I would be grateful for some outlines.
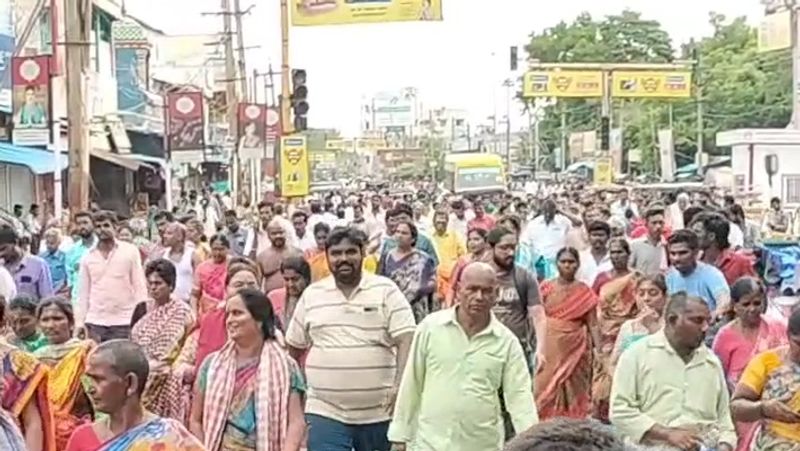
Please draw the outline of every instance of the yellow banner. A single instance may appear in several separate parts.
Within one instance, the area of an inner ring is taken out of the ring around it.
[[[354,147],[354,140],[350,139],[327,139],[326,142],[326,150],[335,150],[352,151]]]
[[[301,197],[309,194],[310,182],[310,171],[306,137],[297,135],[299,136],[286,136],[281,138],[280,157],[280,185],[281,195],[285,197]]]
[[[594,184],[599,185],[609,185],[613,183],[613,163],[611,158],[599,158],[595,161],[594,172]]]
[[[523,97],[563,97],[582,98],[603,97],[603,73],[599,71],[534,71],[525,73],[523,84]]]
[[[291,17],[293,26],[311,26],[390,22],[427,21],[439,21],[443,20],[442,9],[442,0],[383,0],[379,1],[369,0],[291,0]]]
[[[654,72],[650,71],[615,71],[612,75],[612,96],[620,98],[687,98],[692,96],[692,72],[684,71]]]

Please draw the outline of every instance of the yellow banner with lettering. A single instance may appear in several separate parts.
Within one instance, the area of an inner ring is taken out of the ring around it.
[[[692,96],[692,74],[688,71],[615,71],[612,75],[612,96],[619,98],[687,98]]]
[[[292,0],[288,3],[292,7],[290,12],[293,26],[314,26],[390,22],[429,21],[439,21],[443,20],[442,7],[442,0],[383,0],[379,1],[371,0]]]
[[[614,180],[613,163],[612,158],[599,158],[595,161],[594,172],[594,184],[599,185],[608,185],[612,184]]]
[[[287,197],[301,197],[309,194],[310,186],[310,170],[306,136],[285,136],[281,138],[280,155],[280,191],[282,196]]]
[[[557,97],[588,98],[603,97],[603,73],[599,71],[532,71],[526,73],[523,80],[523,97]]]

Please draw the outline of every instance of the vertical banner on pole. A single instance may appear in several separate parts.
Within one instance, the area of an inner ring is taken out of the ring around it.
[[[50,143],[49,100],[50,79],[49,56],[36,56],[12,58],[13,124],[13,143],[17,145],[32,146],[46,146]]]
[[[168,148],[172,162],[194,162],[203,160],[205,144],[204,110],[202,93],[197,91],[192,92],[167,93],[167,124]]]
[[[302,197],[308,195],[310,190],[310,175],[309,158],[306,137],[301,135],[282,136],[280,150],[280,179],[281,195],[285,197]]]
[[[8,113],[12,113],[12,72],[11,61],[15,48],[14,9],[11,1],[0,2],[0,111]]]
[[[239,103],[237,112],[238,120],[238,131],[239,141],[238,145],[239,157],[243,160],[256,160],[264,157],[266,144],[267,132],[267,109],[265,105],[252,104],[248,103]]]

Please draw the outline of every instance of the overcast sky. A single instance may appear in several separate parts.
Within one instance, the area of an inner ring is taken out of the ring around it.
[[[715,11],[731,17],[745,15],[755,25],[762,14],[759,0],[444,0],[444,22],[382,24],[293,28],[291,35],[291,60],[293,66],[308,70],[310,98],[309,124],[315,128],[336,127],[354,137],[359,127],[359,109],[362,99],[380,91],[412,86],[418,88],[424,106],[468,109],[472,123],[482,122],[496,111],[501,115],[505,114],[505,89],[501,85],[503,80],[513,75],[508,71],[508,48],[512,45],[523,45],[532,31],[540,31],[563,20],[571,21],[580,12],[587,11],[596,16],[618,13],[626,8],[642,12],[646,18],[659,20],[672,37],[674,44],[710,34],[709,13]],[[221,17],[202,17],[200,13],[219,11],[220,0],[127,0],[129,11],[167,32],[180,33],[214,32],[222,29]],[[257,4],[244,23],[246,46],[261,46],[247,53],[248,71],[256,67],[263,71],[271,61],[276,71],[280,65],[279,0],[241,0],[242,8]],[[512,125],[523,123],[517,111],[512,110]]]

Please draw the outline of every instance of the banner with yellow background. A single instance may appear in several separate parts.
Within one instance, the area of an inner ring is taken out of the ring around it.
[[[379,1],[371,0],[293,0],[289,3],[292,7],[290,12],[293,26],[310,26],[333,25],[369,23],[421,21],[439,21],[443,20],[442,9],[442,0],[383,0]]]
[[[612,75],[612,96],[619,98],[687,98],[692,96],[692,74],[688,71],[656,72],[649,71],[614,71]]]
[[[310,186],[310,176],[309,157],[307,147],[307,141],[305,136],[286,136],[281,138],[280,157],[280,187],[281,195],[285,197],[301,197],[309,194]]]
[[[551,97],[594,98],[603,96],[603,73],[599,71],[568,71],[533,71],[525,73],[523,84],[523,97]]]

